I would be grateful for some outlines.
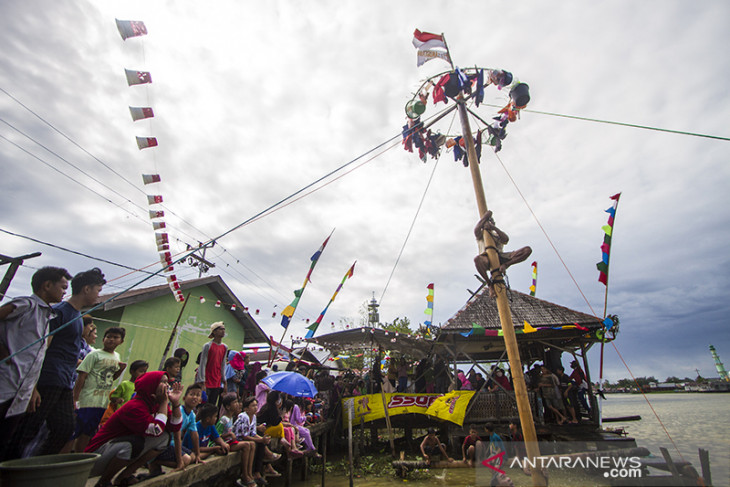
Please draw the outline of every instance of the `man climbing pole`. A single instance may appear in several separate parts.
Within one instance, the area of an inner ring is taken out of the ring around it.
[[[489,232],[494,240],[500,263],[499,272],[504,275],[507,268],[514,264],[525,261],[530,256],[532,251],[529,246],[523,247],[517,250],[509,252],[504,252],[503,248],[509,241],[509,236],[496,226],[492,216],[492,211],[488,210],[477,224],[474,230],[475,236],[478,240],[482,240],[484,231]],[[496,268],[491,270],[486,247],[485,250],[474,259],[477,270],[490,288],[490,296],[495,296],[493,285],[488,273]]]

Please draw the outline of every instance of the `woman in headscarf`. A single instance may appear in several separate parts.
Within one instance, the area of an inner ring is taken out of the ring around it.
[[[156,457],[167,448],[170,437],[168,433],[179,431],[182,421],[182,417],[179,404],[183,389],[181,383],[176,383],[171,389],[164,371],[153,371],[141,375],[135,382],[135,396],[116,411],[90,441],[84,452],[100,454],[89,476],[101,476],[95,487],[110,487],[112,479],[119,470],[126,467],[119,475],[116,485],[130,485],[138,481],[132,474],[140,467]]]

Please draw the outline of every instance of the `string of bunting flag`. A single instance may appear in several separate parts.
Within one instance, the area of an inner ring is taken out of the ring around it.
[[[166,231],[165,212],[155,207],[163,202],[163,196],[159,194],[147,194],[147,202],[150,207],[149,214],[155,237],[155,243],[167,282],[176,300],[181,303],[185,299],[179,282],[174,272],[173,257],[170,251],[169,236]],[[123,20],[115,19],[118,30],[123,40],[145,36],[149,33],[143,21],[135,20]],[[124,68],[125,76],[129,87],[152,84],[152,77],[150,72]],[[130,115],[134,122],[155,118],[154,109],[148,106],[129,106]],[[153,136],[135,136],[136,143],[139,150],[157,147],[158,143],[157,138]],[[141,174],[144,186],[160,183],[162,177],[158,174]]]
[[[530,296],[534,297],[536,293],[537,273],[537,262],[533,261],[532,265],[531,263],[532,269],[532,283],[529,289],[530,289]]]
[[[433,314],[434,298],[434,283],[430,283],[427,287],[428,291],[428,294],[426,298],[427,303],[427,307],[423,312],[428,316],[428,320],[425,320],[423,324],[425,325],[426,333],[427,337],[432,335],[431,329],[432,325]]]

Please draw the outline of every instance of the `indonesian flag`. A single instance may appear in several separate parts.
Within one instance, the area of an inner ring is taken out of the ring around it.
[[[206,299],[205,301],[205,298],[202,296],[199,297],[200,303],[201,304],[205,303]]]
[[[176,291],[180,290],[180,284],[176,280],[169,283],[169,286],[171,290]],[[176,295],[177,297],[177,294]]]
[[[175,298],[177,302],[184,302],[185,300],[184,296],[180,290],[177,290],[175,294]]]
[[[141,150],[145,148],[154,147],[158,145],[157,139],[154,137],[141,137],[137,136],[136,139],[137,144],[139,149]]]
[[[173,274],[166,277],[167,282],[170,283],[171,283],[177,280],[176,275]]]
[[[142,21],[124,20],[115,19],[119,32],[124,41],[128,38],[140,36],[148,34],[145,24]]]
[[[164,211],[158,210],[160,211],[150,210],[149,211],[149,215],[150,219],[162,218],[165,216]]]
[[[161,180],[160,175],[158,174],[143,174],[142,177],[145,185],[160,182]]]
[[[151,107],[130,107],[129,108],[133,121],[137,121],[140,120],[154,117],[154,113]]]
[[[219,308],[221,307],[221,301],[219,300],[217,300],[214,306],[214,307]]]
[[[163,202],[163,198],[162,195],[147,195],[148,203],[148,204],[152,205],[153,204],[159,204]]]
[[[429,49],[438,47],[441,48],[446,49],[446,44],[445,44],[443,36],[421,31],[416,28],[414,32],[413,45],[418,49]]]
[[[168,238],[168,234],[166,233],[155,233],[156,241],[156,242],[158,246],[162,244],[169,244]]]
[[[165,222],[153,222],[153,228],[154,230],[158,230],[166,228],[166,226]]]
[[[236,305],[234,304],[232,304],[230,310],[230,311],[234,311],[235,313],[236,309]]]
[[[127,80],[129,86],[144,84],[152,83],[151,76],[150,72],[140,71],[125,69],[125,73]]]
[[[165,244],[160,243],[157,245],[157,249],[159,253],[160,252],[169,250],[169,244],[163,243]]]
[[[160,256],[160,261],[162,265],[166,265],[168,266],[173,264],[171,253],[168,250],[167,252],[161,253]]]

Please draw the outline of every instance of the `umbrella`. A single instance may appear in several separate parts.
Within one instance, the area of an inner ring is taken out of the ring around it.
[[[274,373],[261,380],[272,389],[297,397],[314,397],[318,392],[314,384],[311,380],[296,372],[286,371]]]

